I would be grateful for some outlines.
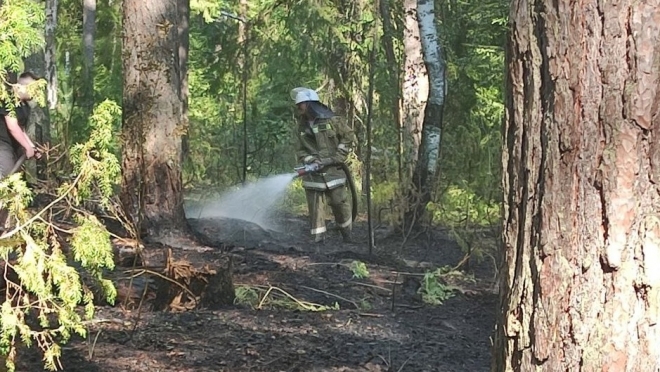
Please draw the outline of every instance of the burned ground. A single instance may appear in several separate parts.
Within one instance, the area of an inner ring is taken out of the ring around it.
[[[332,231],[323,246],[308,243],[305,218],[284,215],[281,220],[282,232],[267,232],[256,226],[236,221],[214,219],[190,220],[192,227],[206,239],[210,248],[182,253],[192,262],[204,263],[229,254],[233,257],[234,284],[242,302],[213,311],[201,309],[181,312],[150,312],[146,303],[140,311],[106,306],[98,308],[97,321],[91,324],[88,340],[75,340],[64,346],[61,360],[65,371],[150,371],[411,371],[474,372],[490,370],[490,348],[496,305],[493,281],[494,266],[491,258],[471,262],[469,276],[456,276],[446,282],[453,290],[453,296],[439,305],[430,305],[423,302],[417,291],[424,272],[440,267],[456,266],[465,254],[442,230],[436,230],[418,235],[402,246],[402,236],[377,230],[376,249],[371,256],[367,251],[366,222],[356,222],[354,245],[341,244],[338,233]],[[40,356],[32,352],[22,353],[17,368],[20,372],[40,370]],[[370,274],[364,278],[355,278],[354,262],[363,262]],[[247,304],[250,295],[259,297],[256,303]]]

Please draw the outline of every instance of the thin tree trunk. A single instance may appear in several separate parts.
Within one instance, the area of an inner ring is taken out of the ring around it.
[[[424,114],[422,141],[420,149],[420,158],[415,169],[413,180],[421,201],[418,205],[420,211],[425,209],[426,205],[431,199],[438,163],[441,141],[441,131],[443,110],[447,89],[445,57],[441,47],[435,22],[434,0],[418,0],[417,13],[424,61],[428,74],[430,88]]]
[[[239,66],[241,73],[241,81],[242,121],[242,126],[243,130],[242,135],[243,144],[242,149],[242,174],[241,178],[244,185],[247,181],[248,159],[248,125],[247,121],[248,109],[247,95],[249,75],[248,68],[249,34],[249,25],[247,21],[248,4],[248,0],[239,0],[239,16],[243,21],[239,21],[239,28],[238,39],[241,50],[239,61]]]
[[[28,135],[34,142],[39,144],[44,142],[44,128],[50,128],[50,114],[47,107],[37,106],[31,110],[27,128],[24,129]],[[40,78],[44,76],[46,71],[46,62],[44,52],[40,51],[31,55],[24,60],[25,70],[33,73]],[[35,162],[30,161],[25,163],[26,172],[35,177],[43,180],[45,171],[45,159],[41,161]]]
[[[190,0],[178,0],[178,12],[180,17],[178,26],[179,48],[179,52],[178,56],[180,77],[181,82],[179,95],[182,105],[182,127],[184,131],[182,134],[182,140],[181,163],[183,165],[189,153],[189,137],[190,125],[188,117],[189,99],[188,66],[189,44]]]
[[[399,182],[402,183],[404,179],[404,175],[403,166],[404,162],[403,157],[404,152],[403,129],[403,125],[401,105],[401,70],[394,51],[393,41],[394,37],[394,29],[392,25],[390,11],[389,0],[381,0],[379,3],[379,9],[383,25],[383,36],[382,40],[389,69],[390,74],[391,96],[391,100],[396,132],[397,130],[397,169]]]
[[[658,216],[660,171],[660,126],[658,86],[660,71],[657,67],[660,29],[660,11],[656,4],[627,0],[616,2],[585,1],[578,6],[569,1],[541,1],[513,0],[511,13],[512,30],[507,51],[506,119],[504,124],[503,185],[505,194],[503,233],[503,264],[500,282],[500,309],[494,346],[493,371],[600,371],[643,372],[660,370],[660,220]]]
[[[95,36],[96,26],[95,22],[96,10],[96,0],[83,0],[83,65],[81,82],[82,88],[82,97],[81,104],[83,108],[85,119],[88,119],[92,112],[94,107],[94,58]]]
[[[419,24],[417,18],[417,0],[404,0],[405,21],[404,38],[404,46],[405,54],[402,96],[403,102],[403,120],[406,129],[404,139],[406,158],[406,179],[410,179],[419,157],[424,117],[424,105],[429,93],[428,77],[422,54],[422,47],[420,39]]]
[[[178,0],[123,0],[123,9],[123,107],[122,188],[121,197],[124,207],[141,232],[157,238],[170,231],[188,232],[183,206],[181,163],[181,138],[185,130],[182,118],[181,87],[178,24],[181,16],[177,11]]]
[[[45,38],[45,78],[47,82],[47,99],[49,110],[55,110],[58,103],[58,87],[56,63],[57,62],[55,32],[56,34],[58,6],[58,0],[46,0]],[[50,127],[42,129],[44,137],[48,142],[50,139]]]

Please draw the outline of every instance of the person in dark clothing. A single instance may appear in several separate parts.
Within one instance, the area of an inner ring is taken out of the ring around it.
[[[18,157],[17,154],[22,147],[27,159],[35,157],[36,152],[36,148],[31,140],[27,135],[25,131],[27,126],[32,102],[32,98],[28,91],[28,86],[38,79],[30,72],[25,72],[18,77],[17,83],[12,85],[14,95],[18,98],[19,103],[14,108],[13,112],[5,105],[0,106],[0,140],[0,178],[5,178],[14,166]]]
[[[24,72],[18,78],[16,84],[11,85],[14,96],[18,99],[18,104],[15,104],[12,111],[7,105],[0,105],[0,179],[7,177],[15,165],[18,158],[20,149],[22,148],[27,160],[34,157],[39,158],[40,154],[36,151],[36,147],[28,136],[25,131],[27,127],[31,107],[34,103],[29,92],[28,86],[38,80],[31,72]],[[4,231],[8,215],[8,212],[0,202],[0,231]]]

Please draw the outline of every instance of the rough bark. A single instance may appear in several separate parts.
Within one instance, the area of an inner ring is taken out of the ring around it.
[[[143,234],[158,237],[169,231],[188,231],[183,206],[181,163],[181,137],[184,132],[180,94],[181,84],[179,57],[179,46],[178,24],[180,17],[177,6],[179,0],[124,0],[123,5],[123,95],[122,202],[127,213]]]
[[[500,275],[500,310],[494,348],[493,371],[660,371],[660,328],[658,324],[660,301],[660,218],[658,214],[660,172],[659,109],[660,15],[658,4],[628,0],[613,2],[585,1],[576,6],[574,2],[513,0],[511,12],[512,31],[507,50],[507,109],[504,128],[503,185],[505,200],[503,211],[503,265]]]
[[[419,157],[424,117],[424,106],[429,93],[429,86],[427,70],[424,64],[417,14],[417,0],[404,0],[405,21],[404,38],[404,51],[405,57],[402,95],[403,103],[403,121],[406,128],[404,138],[406,157],[406,179],[410,179]]]
[[[413,180],[417,189],[422,195],[421,207],[424,208],[430,197],[433,186],[435,174],[437,170],[441,141],[442,114],[447,90],[446,72],[446,64],[444,54],[441,47],[435,22],[434,1],[430,0],[418,0],[417,15],[418,20],[425,67],[428,72],[429,84],[429,94],[425,108],[422,135],[422,140],[420,148],[420,158],[415,169]]]
[[[96,0],[83,0],[83,35],[82,39],[83,55],[83,65],[81,78],[82,94],[82,105],[85,119],[88,119],[92,114],[94,106],[94,53],[96,25]]]

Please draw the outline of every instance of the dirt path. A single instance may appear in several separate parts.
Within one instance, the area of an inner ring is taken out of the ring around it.
[[[463,256],[457,245],[437,231],[411,240],[401,254],[394,254],[401,245],[402,237],[386,236],[379,230],[377,237],[377,252],[371,257],[366,252],[366,233],[363,222],[357,224],[355,234],[357,245],[342,245],[337,234],[332,234],[323,246],[307,244],[306,223],[303,218],[282,217],[282,231],[268,233],[257,227],[234,221],[208,220],[191,220],[193,227],[210,239],[225,243],[234,256],[235,286],[246,289],[243,296],[246,301],[251,293],[263,296],[267,288],[272,288],[260,311],[244,303],[217,311],[196,311],[181,313],[148,312],[141,314],[140,321],[133,332],[132,320],[136,314],[109,307],[100,308],[97,317],[113,321],[94,325],[90,341],[76,341],[64,346],[62,361],[66,371],[132,371],[236,371],[415,371],[470,372],[489,371],[491,337],[497,296],[492,292],[493,266],[489,260],[471,266],[475,281],[467,282],[461,278],[451,282],[456,288],[453,296],[437,307],[425,304],[416,292],[425,266],[434,268],[457,264]],[[332,308],[338,305],[338,310],[303,311],[284,298],[282,290],[298,300]],[[18,366],[18,371],[37,371],[39,355],[23,355]],[[350,265],[355,261],[364,262],[369,273],[367,278],[356,279]],[[215,251],[193,254],[201,261],[222,253]]]

